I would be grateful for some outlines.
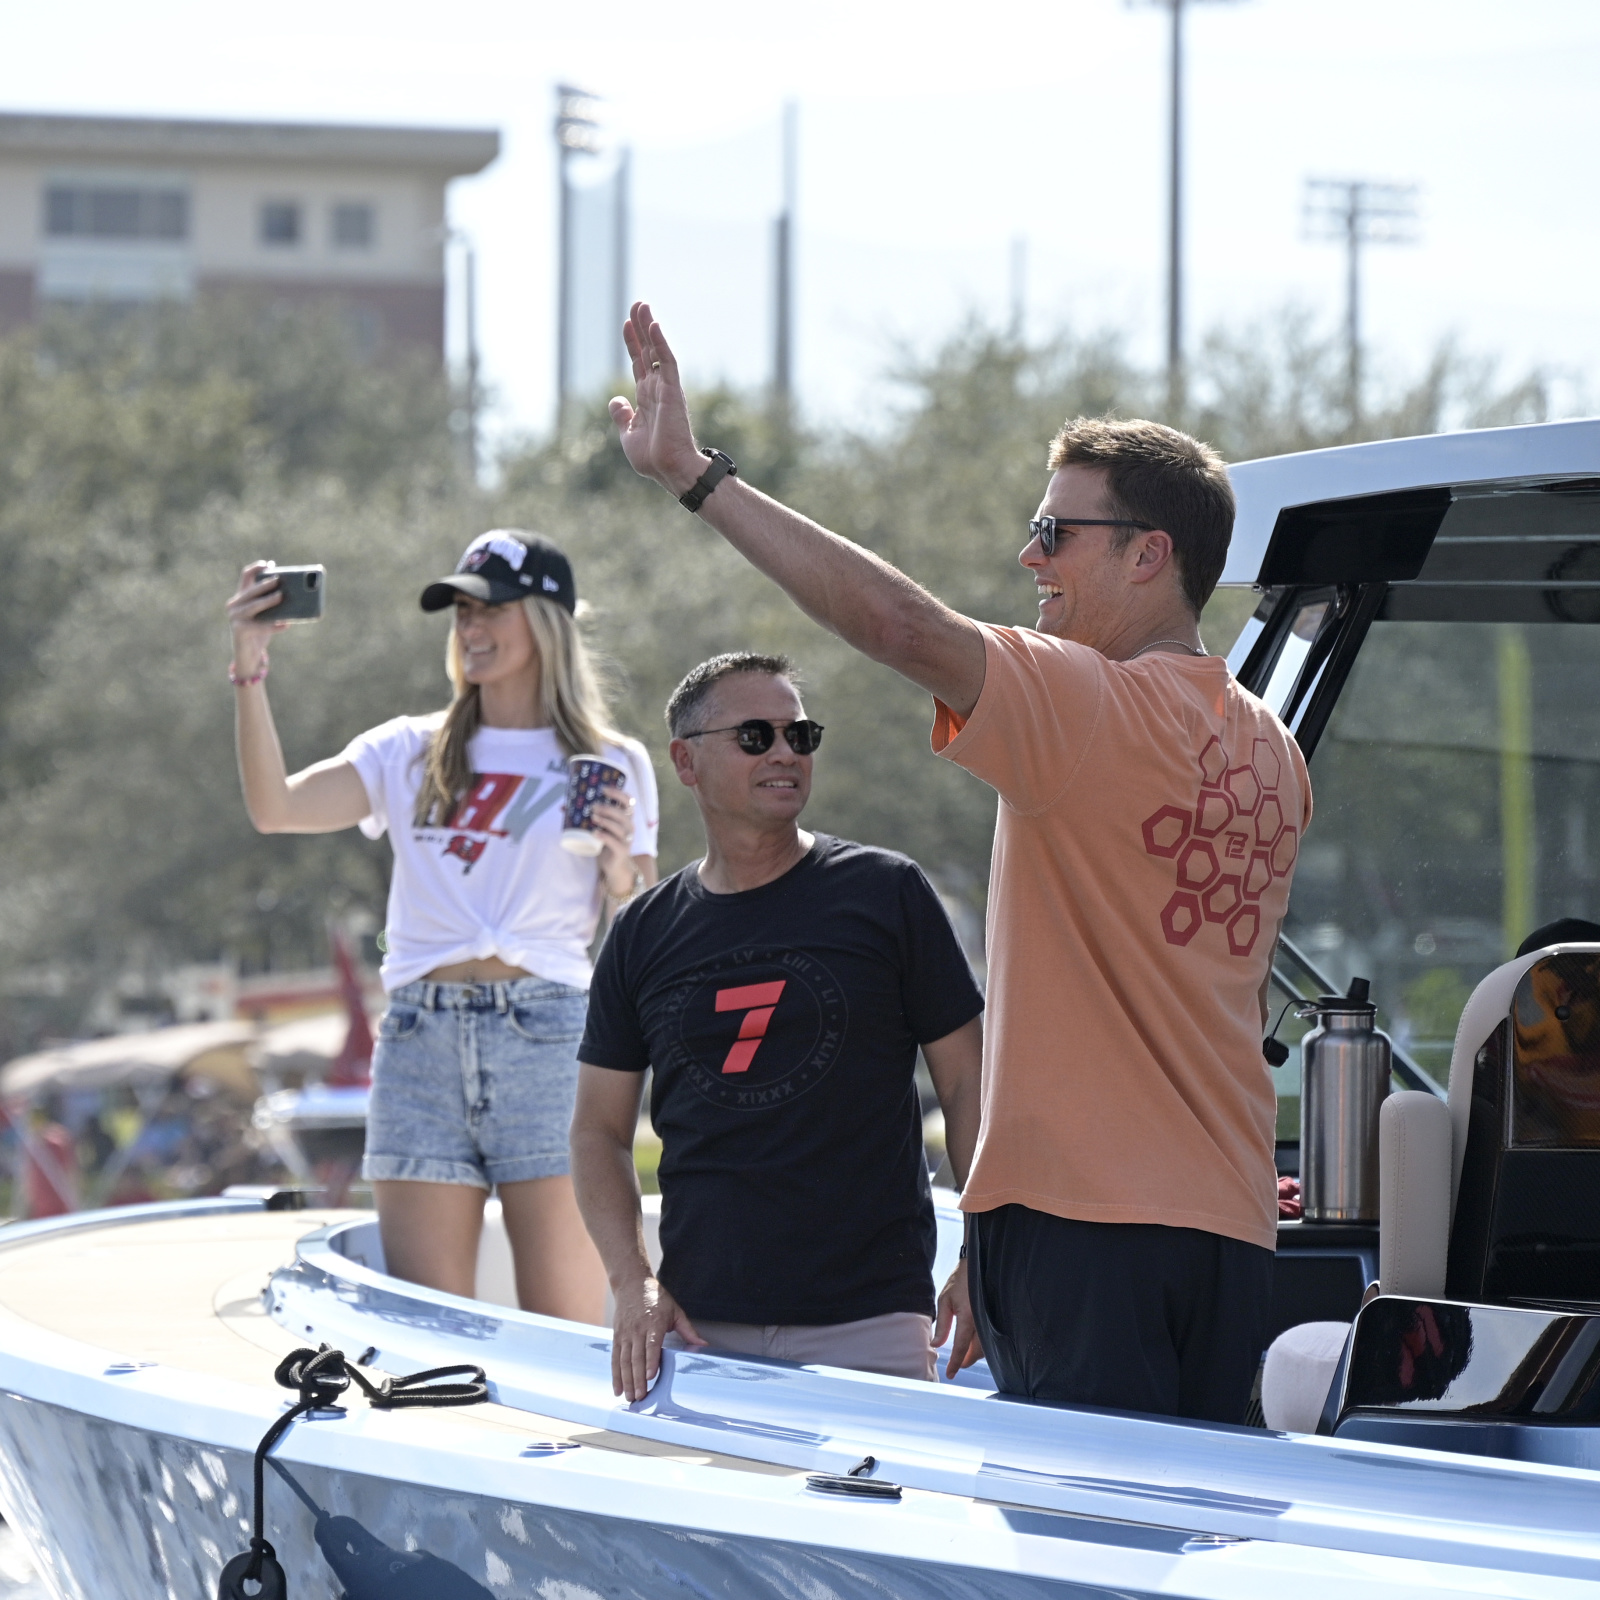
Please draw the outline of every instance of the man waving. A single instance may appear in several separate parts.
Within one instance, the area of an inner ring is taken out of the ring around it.
[[[1235,506],[1223,463],[1206,445],[1152,422],[1080,419],[1066,423],[1049,448],[1050,479],[1020,556],[1040,597],[1034,630],[981,625],[952,611],[895,568],[744,484],[726,456],[696,448],[674,354],[644,302],[625,325],[637,396],[610,402],[628,460],[696,513],[823,625],[934,696],[934,749],[995,788],[1000,797],[990,889],[982,1134],[961,1204],[969,1214],[968,1257],[947,1288],[940,1321],[956,1316],[952,1363],[984,1352],[1002,1390],[1046,1400],[1239,1422],[1264,1342],[1276,1235],[1275,1100],[1260,1041],[1270,961],[1311,799],[1304,761],[1282,723],[1201,646],[1198,617],[1224,566]]]

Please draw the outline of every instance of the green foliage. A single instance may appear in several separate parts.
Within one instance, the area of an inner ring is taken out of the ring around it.
[[[570,551],[595,642],[613,661],[618,722],[652,748],[663,790],[663,870],[699,854],[699,816],[666,764],[661,708],[683,672],[720,649],[787,649],[803,668],[808,710],[828,726],[809,823],[908,852],[976,909],[983,903],[995,801],[987,789],[928,753],[928,698],[813,625],[712,532],[626,468],[601,400],[572,414],[560,437],[513,452],[492,495],[460,475],[445,383],[422,366],[368,363],[334,316],[268,314],[245,302],[136,318],[70,319],[0,344],[0,549],[14,602],[0,624],[0,1049],[78,1027],[88,995],[119,971],[234,955],[248,969],[320,962],[325,916],[354,906],[382,917],[389,851],[356,835],[258,837],[244,818],[234,766],[223,603],[246,559],[321,560],[329,569],[328,617],[275,643],[271,696],[291,769],[335,754],[361,728],[444,703],[443,619],[420,614],[415,595],[484,526],[529,526]],[[1043,487],[1045,444],[1070,413],[1159,414],[1159,386],[1109,338],[1063,337],[1032,349],[972,325],[935,353],[906,353],[887,380],[893,405],[878,433],[817,435],[725,388],[695,396],[699,436],[733,453],[747,479],[893,561],[959,609],[990,621],[1025,624],[1034,612],[1031,585],[1015,560]],[[1344,430],[1330,350],[1293,324],[1268,336],[1211,340],[1194,369],[1195,423],[1234,457],[1335,442]],[[1467,367],[1453,356],[1373,413],[1375,428],[1406,429],[1459,401]],[[1225,650],[1254,601],[1228,594],[1203,619],[1208,645]],[[1520,415],[1538,402],[1536,380],[1497,396],[1479,372],[1481,414]]]
[[[1417,1038],[1429,1041],[1451,1041],[1472,988],[1454,967],[1435,967],[1421,974],[1408,985],[1403,993],[1404,1011]]]

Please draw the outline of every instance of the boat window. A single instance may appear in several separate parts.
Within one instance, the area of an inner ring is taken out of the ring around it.
[[[1284,934],[1340,991],[1354,975],[1371,978],[1382,1024],[1416,1065],[1444,1084],[1461,1008],[1482,976],[1512,956],[1529,931],[1563,916],[1600,919],[1600,627],[1549,622],[1379,621],[1372,626],[1310,765],[1316,809],[1300,855]],[[1278,1074],[1282,1095],[1298,1097],[1297,1051]]]

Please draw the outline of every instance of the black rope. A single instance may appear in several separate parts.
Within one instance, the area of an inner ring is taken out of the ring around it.
[[[264,1535],[265,1461],[275,1445],[298,1419],[318,1411],[344,1411],[338,1403],[354,1381],[374,1409],[467,1406],[488,1400],[487,1378],[482,1368],[468,1364],[440,1367],[373,1384],[343,1353],[324,1344],[319,1349],[301,1348],[289,1353],[274,1371],[276,1384],[299,1392],[299,1400],[269,1427],[255,1450],[253,1462],[253,1534],[248,1551],[227,1562],[219,1581],[218,1600],[277,1600],[285,1594],[285,1580],[273,1546]],[[243,1584],[248,1580],[258,1586],[255,1596],[248,1596]]]
[[[1276,1035],[1289,1008],[1300,1003],[1297,999],[1291,998],[1281,1009],[1277,1020],[1263,1042],[1263,1054],[1269,1065],[1278,1068],[1287,1062],[1290,1052],[1289,1047],[1277,1039]]]

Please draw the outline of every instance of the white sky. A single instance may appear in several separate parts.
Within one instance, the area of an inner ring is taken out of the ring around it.
[[[554,83],[572,80],[606,97],[608,115],[636,149],[634,291],[649,294],[694,375],[760,382],[770,364],[769,221],[778,204],[777,111],[788,95],[800,100],[798,375],[802,401],[815,417],[863,419],[884,398],[879,376],[898,338],[926,350],[971,310],[1001,321],[1008,313],[1010,240],[1029,239],[1029,328],[1122,326],[1138,354],[1154,361],[1163,340],[1166,13],[1120,0],[811,0],[804,6],[625,0],[562,10],[538,0],[231,0],[0,0],[0,108],[499,127],[505,154],[484,176],[454,186],[452,217],[479,241],[485,370],[499,397],[501,426],[543,428],[551,410],[554,358],[554,162],[549,133]],[[1574,0],[1237,0],[1192,6],[1188,20],[1189,330],[1248,321],[1296,298],[1333,323],[1342,315],[1342,252],[1301,239],[1300,189],[1307,174],[1415,181],[1424,187],[1420,246],[1370,251],[1365,294],[1369,343],[1398,363],[1416,365],[1443,335],[1503,358],[1507,372],[1538,363],[1564,376],[1569,397],[1600,367],[1599,212],[1600,5]]]

